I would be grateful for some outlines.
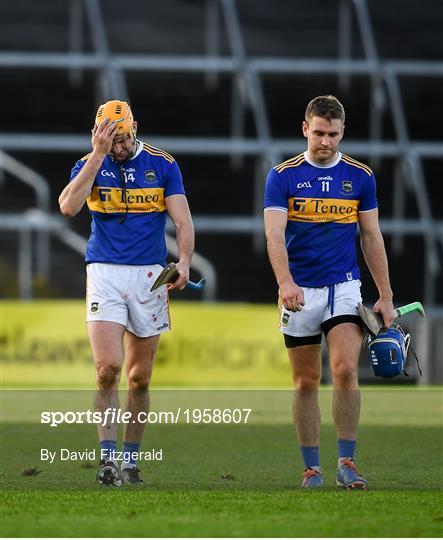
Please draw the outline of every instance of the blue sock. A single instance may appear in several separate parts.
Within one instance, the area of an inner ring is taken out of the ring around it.
[[[126,466],[130,465],[135,466],[136,462],[132,454],[134,452],[138,453],[140,447],[140,443],[138,443],[124,442],[123,450],[123,454],[122,465]]]
[[[303,459],[305,468],[309,467],[312,468],[319,468],[320,465],[319,460],[319,449],[318,445],[313,447],[300,447],[301,452]]]
[[[339,439],[337,440],[338,448],[338,455],[339,459],[344,458],[349,458],[354,459],[354,456],[356,444],[356,440],[351,440]]]
[[[117,449],[117,445],[116,441],[110,440],[104,440],[100,442],[101,454],[100,458],[105,460],[106,461],[110,461],[108,460],[114,461],[115,459],[115,454]]]

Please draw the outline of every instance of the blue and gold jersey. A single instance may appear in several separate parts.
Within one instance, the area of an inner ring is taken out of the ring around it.
[[[177,194],[185,194],[180,170],[174,158],[168,153],[137,140],[137,150],[132,158],[121,164],[110,157],[106,156],[96,176],[87,204],[92,217],[91,232],[86,251],[86,263],[99,262],[136,265],[153,264],[165,264],[167,253],[165,242],[166,207],[165,198]],[[77,161],[71,173],[71,180],[75,178],[88,159],[88,155]]]
[[[336,160],[327,166],[321,166],[310,161],[306,152],[288,160],[273,168],[268,175],[265,189],[264,208],[287,212],[286,242],[291,275],[298,285],[310,287],[320,287],[360,278],[360,272],[358,268],[355,237],[359,212],[369,211],[377,208],[375,177],[369,167],[345,155],[338,153]]]

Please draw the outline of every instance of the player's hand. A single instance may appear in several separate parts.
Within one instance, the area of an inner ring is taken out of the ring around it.
[[[378,313],[382,316],[384,323],[384,327],[388,328],[393,324],[394,318],[394,308],[393,303],[391,299],[384,299],[380,298],[373,306],[373,312]]]
[[[117,126],[115,122],[111,122],[107,117],[100,125],[95,125],[92,131],[91,141],[94,152],[100,155],[103,155],[103,157],[110,153],[112,146],[113,140],[117,132]]]
[[[288,281],[280,285],[280,296],[283,306],[289,311],[295,312],[298,311],[302,311],[304,304],[304,292],[299,286],[295,284],[293,280],[288,280]]]
[[[176,265],[176,269],[179,275],[178,279],[174,283],[168,284],[168,290],[177,289],[181,290],[185,288],[189,280],[190,267],[188,263],[180,261]]]

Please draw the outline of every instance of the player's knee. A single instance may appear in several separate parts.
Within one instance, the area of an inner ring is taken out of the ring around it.
[[[120,367],[115,365],[101,365],[97,367],[97,383],[100,389],[110,389],[114,387],[118,384],[120,376]]]
[[[139,390],[143,391],[148,390],[150,381],[150,377],[148,374],[135,371],[129,373],[128,378],[128,388],[131,390]]]
[[[333,379],[335,385],[341,387],[347,387],[354,386],[357,380],[358,376],[358,370],[357,366],[350,362],[345,360],[336,362],[332,369],[332,373]]]
[[[320,373],[314,372],[304,374],[296,375],[294,377],[294,384],[297,391],[312,391],[317,390],[320,382]]]

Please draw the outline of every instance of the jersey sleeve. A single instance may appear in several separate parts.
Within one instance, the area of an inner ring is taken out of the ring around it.
[[[376,183],[375,178],[372,173],[370,177],[366,176],[364,180],[361,194],[360,199],[359,211],[369,211],[374,209],[378,206],[377,202],[376,191]]]
[[[186,195],[183,183],[183,181],[180,169],[176,161],[174,161],[170,166],[166,176],[164,196],[167,197],[172,195],[181,194]]]
[[[286,211],[288,210],[288,199],[287,186],[285,186],[284,178],[283,174],[279,174],[273,169],[271,169],[268,175],[266,182],[264,196],[264,209],[276,209]]]
[[[80,160],[78,160],[75,164],[71,171],[70,180],[71,181],[75,178],[83,167],[85,165],[86,161]]]

